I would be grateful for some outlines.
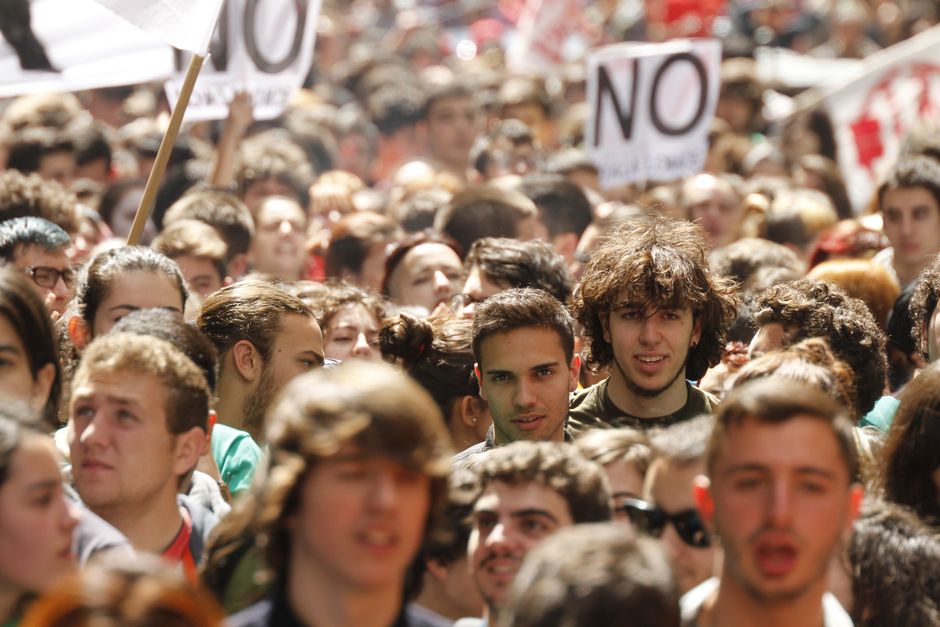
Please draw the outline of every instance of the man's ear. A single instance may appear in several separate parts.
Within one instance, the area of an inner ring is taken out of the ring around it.
[[[854,483],[850,488],[849,503],[849,514],[846,525],[850,530],[859,514],[864,496],[864,489],[862,485],[858,483]]]
[[[611,312],[607,311],[608,312],[601,312],[599,315],[599,320],[601,325],[602,335],[603,339],[609,344],[612,344],[611,336],[609,328],[609,324],[610,320]]]
[[[426,571],[439,581],[443,581],[447,578],[448,572],[448,567],[444,565],[438,560],[430,558],[425,558]]]
[[[192,427],[191,429],[183,433],[176,435],[176,442],[174,451],[173,470],[175,476],[182,476],[188,473],[195,467],[203,453],[206,441],[206,432],[200,427]]]
[[[571,360],[569,368],[569,391],[573,392],[577,389],[580,379],[581,357],[579,353],[575,353]]]
[[[699,511],[702,518],[709,526],[712,526],[714,518],[714,501],[711,492],[709,478],[703,475],[699,475],[694,478],[692,488],[693,496],[696,506]]]
[[[487,400],[484,391],[482,381],[481,371],[478,363],[475,363],[473,368],[474,374],[477,380],[478,385],[480,392],[480,396],[482,399]]]
[[[87,346],[91,339],[89,330],[83,318],[79,315],[73,315],[69,320],[67,326],[68,335],[73,344],[78,350],[82,350]]]
[[[263,365],[260,353],[254,345],[249,340],[239,340],[230,350],[234,367],[241,377],[247,381],[254,382],[260,375]]]
[[[690,347],[696,347],[700,341],[701,337],[702,322],[700,317],[696,317],[693,321],[693,328],[690,340]]]

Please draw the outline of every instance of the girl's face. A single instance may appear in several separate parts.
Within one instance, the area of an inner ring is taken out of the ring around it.
[[[93,322],[92,337],[98,337],[108,332],[116,322],[133,311],[149,308],[165,308],[183,315],[183,299],[175,280],[160,272],[145,270],[138,270],[122,274],[113,280],[109,289],[97,308]]]
[[[39,593],[47,589],[60,577],[73,569],[72,540],[73,530],[77,523],[77,511],[66,499],[55,450],[51,439],[41,434],[28,434],[12,457],[7,478],[0,488],[0,586],[8,593],[21,594],[30,592]]]

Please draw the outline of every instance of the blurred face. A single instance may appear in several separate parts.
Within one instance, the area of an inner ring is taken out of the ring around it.
[[[526,124],[531,130],[536,139],[544,146],[552,146],[554,142],[554,130],[552,122],[542,107],[535,103],[523,103],[525,104],[509,105],[504,108],[502,118],[507,119],[514,118],[519,120]]]
[[[684,511],[695,510],[692,488],[694,478],[705,472],[704,462],[699,462],[684,466],[659,458],[650,469],[646,500],[654,504],[670,516]],[[698,548],[690,545],[679,536],[673,523],[667,522],[660,538],[667,551],[681,595],[716,574],[715,564],[720,550],[713,545],[705,548]]]
[[[894,250],[895,266],[901,266],[907,271],[902,274],[915,274],[929,263],[933,256],[940,252],[940,206],[928,189],[921,187],[892,189],[884,194],[882,205],[884,231]]]
[[[693,178],[686,183],[683,190],[684,201],[689,219],[700,224],[706,233],[708,243],[711,248],[717,248],[729,244],[738,238],[740,227],[744,217],[744,208],[725,183],[711,175],[703,174]]]
[[[46,305],[50,312],[55,312],[61,315],[74,294],[74,274],[64,248],[48,251],[37,245],[20,246],[14,255],[13,266],[25,272],[32,268],[32,274],[27,273],[30,284]],[[50,268],[64,274],[54,277],[54,273],[49,271]]]
[[[472,99],[463,97],[452,97],[436,102],[428,114],[427,126],[429,147],[432,156],[449,166],[464,169],[469,165],[469,152],[480,130],[480,123],[477,108]]]
[[[67,187],[74,181],[76,173],[76,161],[74,155],[69,151],[59,151],[45,154],[40,158],[37,173],[44,178],[50,180],[54,180]]]
[[[389,297],[399,305],[424,307],[430,314],[438,305],[449,302],[450,298],[460,289],[463,270],[461,261],[457,254],[448,246],[437,243],[426,243],[414,247],[406,253],[394,270],[388,284]]]
[[[183,314],[183,300],[178,286],[175,281],[163,273],[141,270],[124,273],[113,280],[109,291],[100,302],[93,321],[92,337],[97,337],[107,333],[119,320],[133,311],[150,308],[162,308]]]
[[[476,304],[495,294],[508,288],[508,287],[490,279],[481,269],[476,263],[471,268],[463,287],[461,294],[462,296],[462,304],[459,310],[459,315],[464,318],[472,318],[474,314]]]
[[[265,200],[255,215],[256,233],[252,242],[251,255],[255,270],[259,272],[272,274],[283,280],[294,281],[301,278],[306,258],[305,243],[306,217],[302,208],[294,200],[278,197]]]
[[[691,309],[644,309],[618,298],[621,304],[615,307],[606,318],[604,329],[604,339],[611,344],[614,356],[611,381],[624,387],[632,394],[643,398],[654,399],[685,387],[685,368],[689,350],[700,340],[699,325],[694,321]]]
[[[153,374],[137,372],[116,372],[112,373],[90,373],[74,382],[70,418],[71,422],[70,447],[75,487],[84,502],[95,512],[107,519],[110,512],[134,508],[147,508],[149,503],[175,498],[178,478],[190,469],[178,457],[178,437],[168,431],[166,411],[167,391],[162,381]]]
[[[526,555],[545,538],[559,529],[574,524],[567,502],[559,493],[544,484],[531,482],[514,485],[495,480],[488,485],[474,506],[472,531],[468,545],[471,573],[485,603],[492,608],[498,608],[505,603],[514,579]]]
[[[244,427],[256,436],[261,434],[267,409],[276,394],[294,377],[322,365],[324,361],[323,337],[316,320],[311,316],[289,313],[283,315],[278,333],[272,345],[269,359],[265,362],[255,390],[246,398],[243,410],[244,416]]]
[[[124,238],[130,233],[144,189],[144,186],[127,189],[114,207],[109,225],[115,237]],[[147,246],[158,233],[152,220],[148,219],[145,224],[139,243]]]
[[[220,274],[214,262],[210,258],[190,255],[182,255],[174,259],[181,269],[190,291],[205,297],[223,287],[224,278]]]
[[[48,398],[55,373],[55,367],[52,363],[41,366],[34,377],[30,369],[28,354],[21,338],[6,316],[0,315],[0,395],[26,402],[36,412],[43,408]]]
[[[302,481],[299,510],[286,521],[291,539],[289,572],[314,572],[320,581],[327,581],[340,590],[366,592],[401,586],[406,569],[420,546],[430,505],[430,481],[426,475],[409,469],[390,459],[365,454],[348,443],[334,456],[317,462]]]
[[[274,196],[282,196],[291,198],[295,197],[296,193],[294,189],[289,185],[272,176],[265,178],[253,181],[246,186],[242,199],[254,216],[265,199]]]
[[[378,339],[380,328],[379,320],[363,305],[355,303],[350,303],[340,307],[328,322],[324,331],[324,352],[326,357],[344,361],[350,359],[363,359],[371,361],[381,361],[381,355],[378,349]]]
[[[57,455],[51,439],[43,435],[28,434],[11,457],[8,476],[0,488],[0,589],[4,596],[28,593],[40,593],[48,589],[58,578],[74,569],[74,561],[72,553],[72,534],[77,521],[77,513],[65,498]]]
[[[569,362],[559,334],[555,330],[538,327],[523,327],[508,332],[495,334],[484,339],[480,346],[480,363],[475,366],[480,385],[480,396],[488,402],[493,419],[496,444],[502,444],[519,440],[550,441],[563,441],[565,420],[568,414],[568,394],[577,387],[580,359],[575,355]]]
[[[764,423],[748,418],[728,430],[712,470],[709,489],[700,493],[700,509],[711,519],[725,552],[722,585],[733,585],[760,603],[794,601],[808,594],[821,596],[825,589],[829,563],[843,536],[851,528],[861,497],[861,488],[852,482],[831,429],[821,420],[806,415],[798,415],[782,423]]]

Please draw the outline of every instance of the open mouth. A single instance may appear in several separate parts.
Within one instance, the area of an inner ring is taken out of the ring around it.
[[[544,420],[544,415],[524,415],[513,420],[513,423],[523,430],[530,431],[538,428]]]
[[[759,544],[756,550],[757,565],[762,574],[767,577],[776,578],[785,576],[791,572],[795,566],[798,554],[796,547],[789,544],[768,542]]]

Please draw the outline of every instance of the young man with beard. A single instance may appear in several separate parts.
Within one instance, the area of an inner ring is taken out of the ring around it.
[[[644,430],[688,420],[702,413],[710,413],[717,400],[692,385],[687,379],[696,380],[721,358],[725,334],[735,316],[738,298],[732,281],[713,275],[706,259],[707,250],[701,228],[690,223],[661,217],[634,217],[593,252],[572,305],[587,341],[586,357],[590,366],[609,369],[609,378],[572,396],[569,425],[576,434],[591,428],[631,427]]]
[[[220,354],[216,409],[221,421],[235,428],[248,431],[258,444],[262,446],[263,423],[268,406],[279,391],[293,377],[323,364],[324,356],[322,334],[311,309],[299,299],[270,284],[258,281],[243,281],[217,291],[206,299],[196,321],[196,327],[213,342]]]
[[[580,366],[580,357],[574,353],[573,321],[569,313],[559,301],[544,291],[530,288],[518,288],[503,291],[489,298],[477,309],[472,329],[472,349],[476,361],[474,372],[480,386],[480,395],[488,404],[494,421],[484,441],[467,449],[457,457],[457,461],[469,460],[484,451],[519,440],[562,442],[569,437],[565,428],[568,415],[568,395],[576,388]]]
[[[485,602],[484,619],[462,619],[456,623],[456,627],[475,627],[499,624],[499,613],[506,605],[515,576],[528,552],[557,530],[581,523],[610,521],[611,517],[611,497],[607,481],[600,466],[584,459],[571,445],[543,442],[517,442],[485,454],[473,469],[477,474],[479,495],[473,508],[472,529],[468,547],[471,574]]]
[[[725,549],[720,578],[709,579],[682,598],[683,619],[689,627],[720,627],[742,625],[822,625],[826,627],[847,626],[853,623],[834,597],[826,593],[830,561],[853,526],[862,497],[862,487],[853,480],[859,468],[851,421],[843,408],[816,388],[800,382],[772,377],[750,382],[732,391],[718,408],[706,458],[708,478],[699,476],[693,489],[697,506]]]

